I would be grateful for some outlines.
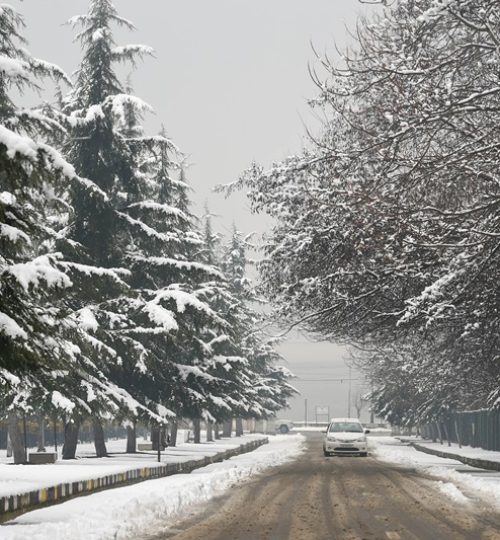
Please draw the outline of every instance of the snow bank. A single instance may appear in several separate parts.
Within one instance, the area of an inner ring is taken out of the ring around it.
[[[447,496],[457,502],[464,504],[470,502],[470,499],[465,496],[453,483],[449,482],[445,482],[439,481],[438,486],[439,490]]]
[[[440,443],[436,442],[436,443],[419,440],[414,440],[420,446],[428,448],[432,450],[436,450],[444,452],[448,452],[466,458],[486,460],[500,463],[500,451],[493,451],[480,448],[475,448],[468,446],[462,446],[461,448],[455,443],[441,445]]]
[[[30,512],[1,527],[0,534],[3,540],[46,540],[87,539],[97,540],[135,538],[143,538],[172,524],[173,520],[194,504],[204,503],[239,482],[270,467],[282,464],[298,456],[302,451],[304,438],[300,435],[270,437],[270,443],[250,453],[234,457],[224,462],[210,465],[186,475],[182,474],[98,493],[68,501],[59,505]]]
[[[463,494],[462,490],[500,509],[500,472],[486,471],[468,466],[454,459],[442,458],[418,451],[413,447],[403,443],[392,437],[371,437],[372,452],[379,460],[414,468],[438,478],[447,482],[439,482],[437,487],[445,494],[458,502],[464,503],[470,500]],[[485,450],[477,449],[478,456],[483,454]]]

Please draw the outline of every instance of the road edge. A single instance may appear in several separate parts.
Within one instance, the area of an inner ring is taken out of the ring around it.
[[[410,442],[410,445],[414,447],[418,451],[429,454],[434,455],[438,457],[452,459],[456,460],[473,467],[482,469],[500,471],[500,462],[487,460],[479,458],[473,458],[453,453],[435,449],[432,449],[415,442]]]

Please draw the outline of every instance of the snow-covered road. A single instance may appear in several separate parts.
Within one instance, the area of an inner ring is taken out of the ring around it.
[[[214,502],[207,502],[204,512],[184,519],[168,530],[155,536],[150,540],[261,540],[357,540],[361,539],[388,540],[498,540],[500,527],[499,514],[474,500],[469,500],[453,483],[430,477],[426,472],[391,461],[396,455],[389,444],[378,447],[377,454],[381,455],[386,451],[387,462],[371,457],[323,457],[321,433],[307,432],[306,451],[295,460],[241,484],[237,490],[231,490]],[[386,443],[400,444],[395,439],[385,438]],[[398,457],[409,451],[397,449]]]
[[[141,539],[160,532],[164,528],[170,526],[173,519],[217,496],[235,484],[270,467],[282,464],[297,457],[302,451],[304,438],[300,435],[270,437],[270,443],[252,452],[197,470],[190,474],[183,474],[105,491],[84,497],[80,497],[58,505],[24,514],[15,520],[0,527],[0,539],[5,540],[68,540],[84,540],[125,539],[130,538]]]

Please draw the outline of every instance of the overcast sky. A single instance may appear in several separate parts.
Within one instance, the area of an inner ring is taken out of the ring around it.
[[[212,193],[213,185],[232,182],[254,160],[266,166],[302,149],[304,143],[305,125],[314,126],[313,118],[307,107],[307,99],[315,96],[315,88],[308,75],[307,65],[314,62],[311,41],[318,51],[332,51],[335,42],[342,47],[350,40],[346,27],[352,29],[359,14],[367,13],[376,8],[359,4],[357,0],[173,0],[114,0],[121,16],[133,20],[138,32],[116,32],[117,44],[142,43],[155,47],[156,57],[139,64],[132,78],[136,94],[154,106],[156,115],[145,120],[148,130],[153,133],[164,123],[169,135],[188,156],[192,164],[187,174],[195,191],[193,198],[198,211],[207,199],[211,212],[219,216],[216,226],[221,231],[227,230],[233,222],[246,233],[256,230],[263,233],[270,222],[262,216],[251,216],[244,195],[236,195],[227,200]],[[304,418],[304,399],[308,399],[310,420],[314,415],[314,406],[330,406],[331,415],[345,415],[347,411],[347,384],[324,379],[348,377],[348,370],[344,365],[345,348],[330,344],[314,344],[296,335],[280,348],[288,361],[288,367],[303,379],[319,379],[323,381],[294,381],[303,394],[293,401],[291,410],[283,415],[296,419]],[[12,0],[12,4],[24,15],[27,25],[26,34],[32,54],[58,64],[71,74],[77,66],[80,58],[79,46],[72,42],[73,30],[62,24],[71,16],[86,12],[87,0]]]

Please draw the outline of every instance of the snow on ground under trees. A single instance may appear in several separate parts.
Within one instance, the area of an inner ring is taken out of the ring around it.
[[[254,451],[197,470],[189,474],[182,474],[105,491],[73,499],[64,503],[24,514],[0,528],[2,540],[42,540],[91,539],[95,540],[137,538],[143,538],[153,531],[157,533],[168,526],[186,510],[193,511],[193,506],[204,503],[239,482],[270,467],[282,464],[298,456],[303,450],[304,436],[298,435],[270,436],[270,442]]]
[[[125,453],[126,439],[114,439],[106,442],[109,457],[101,458],[95,458],[95,448],[93,443],[78,444],[76,460],[65,460],[59,459],[54,465],[21,465],[11,466],[13,458],[6,458],[6,450],[0,450],[0,496],[20,494],[39,489],[46,488],[62,483],[86,480],[146,467],[155,468],[158,464],[156,451],[144,451],[134,454]],[[206,443],[206,432],[202,431],[202,444],[196,444],[187,442],[189,431],[180,429],[178,433],[177,446],[168,448],[161,452],[161,464],[201,459],[238,446],[260,437],[259,435],[245,435],[241,437],[226,438]],[[145,440],[138,439],[138,444],[150,442]],[[29,449],[29,453],[36,452],[34,448]],[[53,450],[49,444],[48,451]]]

